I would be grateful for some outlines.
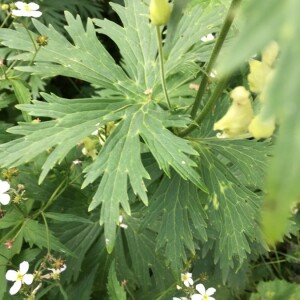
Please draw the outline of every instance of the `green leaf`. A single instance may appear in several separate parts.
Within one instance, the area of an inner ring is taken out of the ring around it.
[[[210,139],[197,139],[196,141],[203,147],[205,147],[217,156],[222,156],[224,163],[231,164],[232,171],[236,176],[241,181],[247,186],[254,188],[265,189],[265,178],[267,169],[268,169],[272,147],[269,142],[255,142],[248,140],[222,140],[214,138]]]
[[[214,154],[209,148],[204,147],[200,144],[197,148],[200,154],[204,180],[209,190],[209,208],[207,212],[210,223],[207,229],[212,229],[216,231],[215,240],[215,262],[219,262],[221,268],[223,273],[223,278],[226,278],[230,269],[234,268],[234,256],[240,266],[246,258],[251,251],[249,244],[257,240],[262,243],[261,238],[261,234],[258,223],[259,213],[259,196],[241,184],[238,179],[232,173],[229,165],[222,161],[222,159]]]
[[[149,288],[157,288],[164,291],[174,280],[171,270],[165,265],[163,257],[161,253],[154,250],[156,246],[155,244],[156,233],[151,230],[147,229],[140,231],[141,219],[141,213],[133,211],[132,216],[128,216],[124,218],[124,222],[129,226],[125,229],[121,228],[116,243],[115,252],[116,268],[120,278],[127,278],[131,286],[137,286],[142,288],[142,294]],[[157,299],[157,297],[152,297],[152,299]]]
[[[193,256],[195,253],[195,247],[194,243],[198,240],[207,241],[206,227],[207,227],[205,220],[206,216],[201,203],[201,199],[206,198],[204,193],[189,181],[184,180],[177,174],[173,173],[170,179],[165,176],[161,182],[158,189],[153,196],[150,203],[149,210],[143,222],[143,227],[155,228],[157,220],[161,220],[158,232],[156,248],[158,251],[165,248],[165,256],[167,261],[174,272],[178,274],[184,269],[184,264],[187,263],[188,257],[186,254],[186,248]]]
[[[57,146],[53,152],[51,152],[43,166],[43,170],[40,176],[39,182],[41,183],[49,171],[53,168],[56,163],[60,163],[70,150],[82,140],[96,129],[110,121],[118,118],[118,110],[130,103],[113,99],[109,100],[105,100],[101,98],[79,99],[68,100],[51,95],[42,94],[47,102],[37,101],[33,101],[33,105],[20,105],[20,108],[32,115],[40,117],[49,117],[57,119],[34,124],[22,123],[19,126],[10,128],[9,132],[16,134],[25,135],[25,136],[7,143],[0,145],[0,165],[4,167],[23,164],[33,159],[41,153],[53,147]]]
[[[107,286],[109,298],[111,300],[126,300],[126,293],[123,286],[121,285],[120,284],[117,277],[115,266],[115,261],[113,261],[110,268],[108,276],[108,281]]]
[[[93,222],[88,219],[78,216],[70,214],[62,213],[49,212],[44,214],[47,218],[62,222],[75,222],[82,223],[93,224]]]
[[[19,104],[29,104],[31,100],[31,95],[29,89],[26,87],[24,82],[20,80],[16,79],[12,79],[14,80],[10,80],[11,83],[15,94]],[[31,122],[31,117],[27,112],[23,111],[22,112],[23,116],[26,122]]]
[[[25,52],[9,58],[32,62],[34,55],[35,66],[23,66],[15,67],[15,69],[28,72],[46,77],[60,75],[76,78],[93,83],[97,85],[111,89],[120,94],[128,95],[138,97],[143,96],[143,90],[139,89],[133,81],[129,80],[127,76],[120,66],[116,65],[114,60],[98,40],[92,21],[89,18],[85,29],[79,16],[75,18],[68,12],[64,12],[68,25],[64,27],[75,44],[73,44],[66,38],[56,31],[52,26],[47,27],[38,21],[34,19],[33,23],[40,34],[48,37],[48,45],[41,47],[37,54],[35,55],[35,48],[30,38],[28,33],[23,26],[15,25],[16,30],[8,29],[2,29],[0,32],[0,38],[5,46]],[[32,32],[30,32],[34,40],[37,35]]]
[[[41,224],[36,221],[28,219],[29,220],[26,220],[22,229],[24,237],[24,238],[30,245],[31,247],[34,243],[36,245],[40,248],[48,248],[48,246],[53,250],[67,254],[72,255],[72,254],[67,247],[66,247],[47,229],[45,225]]]
[[[165,126],[176,125],[181,127],[185,120],[182,116],[177,116],[177,122],[175,117],[164,111],[158,106],[150,102],[143,105],[136,105],[126,111],[123,119],[109,137],[98,157],[92,164],[85,169],[87,175],[82,187],[84,187],[103,175],[99,186],[88,210],[92,210],[102,203],[100,220],[100,224],[105,224],[105,233],[108,252],[112,251],[115,239],[115,229],[119,216],[119,204],[121,204],[126,213],[130,215],[130,209],[128,201],[127,188],[127,176],[134,191],[146,205],[148,201],[144,182],[143,178],[150,179],[150,178],[142,163],[140,155],[140,137],[141,137],[155,158],[160,168],[170,175],[170,165],[182,178],[191,180],[194,184],[206,191],[206,189],[199,175],[193,168],[196,164],[187,155],[194,155],[198,153],[184,140],[172,134]]]
[[[292,283],[282,280],[273,280],[275,281],[264,282],[260,282],[257,287],[258,293],[252,294],[250,300],[258,300],[262,299],[267,300],[280,300],[284,299],[289,300],[297,300],[300,294],[300,288],[299,284]]]
[[[94,19],[94,23],[101,28],[96,31],[105,34],[115,42],[120,50],[123,60],[122,65],[131,78],[137,85],[141,87],[141,91],[145,91],[147,89],[153,88],[154,84],[159,78],[159,72],[158,65],[156,61],[157,49],[156,34],[155,27],[150,24],[147,14],[149,14],[147,5],[141,1],[135,1],[125,0],[125,7],[117,4],[111,3],[112,8],[116,11],[122,22],[124,27],[122,27],[116,23],[106,19],[104,20]]]

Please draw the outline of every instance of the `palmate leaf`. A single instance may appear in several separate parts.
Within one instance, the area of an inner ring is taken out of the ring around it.
[[[16,30],[8,29],[2,29],[0,32],[0,39],[3,45],[13,49],[24,51],[25,52],[9,58],[26,61],[30,61],[35,57],[35,66],[23,66],[16,67],[16,69],[47,77],[61,75],[78,78],[85,81],[95,84],[99,86],[108,88],[118,93],[136,98],[143,94],[143,90],[127,77],[126,73],[115,62],[98,39],[93,25],[90,19],[87,21],[87,25],[85,29],[79,16],[75,19],[70,13],[66,12],[65,15],[68,24],[65,28],[75,44],[71,43],[51,26],[47,27],[38,21],[33,19],[34,25],[39,33],[48,37],[48,45],[41,47],[36,56],[34,55],[35,48],[27,32],[24,27],[17,24],[15,26]],[[33,38],[37,36],[34,32],[30,32]]]
[[[116,243],[115,252],[116,267],[119,278],[126,278],[131,288],[140,287],[143,295],[148,289],[156,288],[161,291],[165,289],[173,280],[171,270],[168,273],[168,267],[165,265],[164,258],[161,253],[154,251],[155,245],[156,233],[148,229],[141,231],[140,232],[141,218],[140,212],[133,211],[133,215],[123,220],[129,227],[125,229],[120,228],[119,234]],[[157,297],[153,297],[149,299],[157,299]],[[143,296],[139,299],[145,298]]]
[[[35,124],[21,123],[19,126],[10,128],[8,131],[15,134],[23,135],[25,136],[4,144],[0,145],[0,165],[3,167],[20,165],[31,160],[41,153],[52,147],[57,146],[53,152],[49,155],[44,165],[39,181],[42,182],[49,171],[57,162],[61,162],[68,152],[84,138],[89,135],[95,130],[106,123],[119,117],[118,110],[130,103],[115,99],[105,100],[100,98],[82,99],[76,99],[70,100],[44,94],[44,97],[47,102],[37,101],[33,101],[33,105],[20,105],[20,108],[30,114],[39,117],[50,117],[56,119]]]
[[[259,209],[260,198],[254,193],[239,182],[238,178],[233,175],[230,169],[230,164],[224,162],[220,156],[216,156],[212,150],[200,144],[197,148],[199,150],[203,172],[203,178],[209,190],[209,195],[210,205],[207,212],[209,217],[210,224],[208,228],[214,229],[217,232],[210,238],[215,239],[215,262],[219,262],[221,268],[223,273],[223,278],[227,277],[229,270],[233,268],[236,260],[240,266],[250,252],[250,244],[256,240],[261,242],[261,233],[257,221],[259,217]],[[256,162],[254,154],[251,162],[257,164],[252,167],[254,171],[256,166],[262,162],[258,159]],[[235,153],[237,159],[242,160],[245,156],[241,151],[240,156],[238,152]],[[245,167],[242,162],[241,171]],[[257,142],[248,142],[252,144]]]
[[[115,239],[115,227],[118,222],[120,203],[126,213],[130,215],[130,209],[127,192],[127,180],[129,179],[132,188],[135,194],[146,204],[148,203],[145,184],[142,178],[150,179],[148,174],[142,163],[141,159],[140,138],[145,142],[161,169],[170,175],[170,166],[183,178],[189,180],[202,189],[206,190],[198,173],[192,168],[196,166],[188,155],[195,155],[197,152],[184,140],[174,135],[164,127],[168,126],[179,127],[184,125],[187,121],[185,117],[180,115],[175,117],[164,111],[157,105],[151,102],[146,103],[142,105],[136,105],[127,110],[121,121],[108,139],[99,155],[98,159],[86,168],[87,175],[83,185],[84,187],[94,181],[102,175],[101,182],[93,199],[88,210],[92,210],[102,203],[101,211],[100,224],[105,223],[105,233],[108,251],[112,251]]]
[[[111,3],[112,8],[117,12],[124,26],[122,27],[114,22],[104,19],[106,20],[93,19],[94,23],[101,28],[96,31],[105,34],[115,42],[118,46],[123,60],[122,65],[131,78],[135,81],[137,85],[142,86],[144,90],[152,88],[159,77],[159,72],[158,65],[156,61],[157,51],[156,32],[154,27],[149,22],[148,13],[149,7],[142,1],[137,1],[125,0],[125,7],[114,3]]]
[[[168,263],[175,274],[179,274],[184,269],[183,264],[187,262],[188,257],[185,250],[189,250],[190,254],[195,254],[195,244],[196,240],[207,241],[206,227],[206,214],[202,206],[204,203],[202,201],[207,199],[207,195],[200,190],[192,183],[183,179],[172,171],[171,179],[165,176],[150,201],[149,210],[143,222],[142,228],[148,227],[153,228],[157,227],[156,223],[159,219],[159,227],[156,248],[158,252],[165,248],[164,254]]]

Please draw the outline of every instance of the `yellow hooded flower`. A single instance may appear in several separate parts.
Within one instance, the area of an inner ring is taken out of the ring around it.
[[[256,60],[251,60],[249,63],[250,68],[250,72],[247,77],[249,85],[251,91],[255,93],[261,93],[266,85],[267,79],[268,76],[271,71],[271,69],[268,65],[263,63],[263,62]]]
[[[275,118],[273,117],[267,119],[263,119],[260,113],[258,115],[254,117],[250,124],[248,128],[250,133],[252,134],[254,138],[258,139],[267,138],[271,137],[275,129]]]
[[[274,64],[279,53],[279,46],[276,41],[272,41],[262,52],[262,62],[269,66],[269,67],[273,67]]]
[[[250,94],[243,86],[239,86],[232,90],[231,93],[232,103],[227,112],[221,119],[214,124],[214,130],[221,130],[223,131],[222,135],[218,135],[218,137],[223,138],[237,137],[238,136],[247,133],[249,125],[253,117],[253,112],[250,100]]]
[[[151,22],[152,24],[157,26],[166,25],[168,22],[169,21],[172,9],[171,3],[170,5],[168,2],[168,0],[151,0],[149,10],[150,8],[150,16]]]

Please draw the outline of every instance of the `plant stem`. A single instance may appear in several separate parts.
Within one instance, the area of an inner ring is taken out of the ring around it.
[[[47,253],[49,256],[51,252],[50,251],[50,245],[49,230],[48,225],[44,212],[41,212],[42,217],[44,222],[46,231],[47,247]]]
[[[165,79],[163,55],[162,42],[162,40],[160,30],[160,26],[156,26],[157,37],[158,45],[158,49],[160,65],[160,71],[161,79],[163,90],[166,100],[168,104],[169,109],[172,110],[172,109],[169,97],[167,91],[166,83]]]
[[[194,120],[198,110],[202,99],[205,92],[206,88],[209,78],[211,72],[214,64],[219,54],[224,42],[227,35],[235,17],[237,9],[242,0],[232,0],[230,7],[227,14],[220,32],[218,36],[214,47],[209,60],[206,67],[206,71],[203,75],[192,109],[191,116]]]
[[[206,116],[211,110],[214,106],[219,97],[223,91],[225,86],[226,86],[228,79],[228,77],[224,77],[224,78],[220,80],[215,89],[212,95],[211,95],[203,109],[195,120],[195,123],[190,124],[187,128],[180,132],[179,133],[178,135],[182,137],[186,136],[189,133],[196,129],[205,118]]]

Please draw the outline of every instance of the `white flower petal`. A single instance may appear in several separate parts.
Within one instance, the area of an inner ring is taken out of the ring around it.
[[[194,294],[191,296],[191,300],[203,300],[203,297],[199,294]]]
[[[22,283],[21,281],[16,281],[10,289],[9,292],[11,295],[15,295],[20,290]]]
[[[30,10],[34,10],[34,11],[39,9],[39,5],[35,3],[31,2],[28,4],[28,5],[30,9]]]
[[[65,271],[67,267],[65,263],[62,267],[62,269],[61,267],[59,271],[61,272]]]
[[[23,261],[20,265],[19,268],[19,272],[23,275],[25,275],[27,272],[29,268],[29,263],[27,261]]]
[[[194,283],[192,278],[189,278],[188,281],[190,285],[194,285],[192,284]]]
[[[6,194],[0,194],[0,203],[3,205],[7,205],[10,201],[10,195]]]
[[[16,3],[15,1],[15,6],[20,10],[24,10],[26,6],[26,3],[25,3],[21,1],[17,1]]]
[[[6,279],[10,281],[16,281],[17,277],[17,272],[13,270],[8,270],[6,273]]]
[[[33,275],[31,274],[25,274],[23,277],[23,282],[28,285],[32,284],[33,280]]]
[[[208,300],[215,300],[215,298],[213,297],[208,297]]]
[[[204,295],[206,291],[204,285],[202,284],[197,284],[196,286],[196,290],[202,295]]]
[[[209,296],[213,295],[216,291],[216,289],[214,288],[209,288],[208,290],[207,288],[206,294]]]
[[[31,14],[32,17],[37,18],[41,16],[42,14],[42,12],[38,11],[32,11]]]
[[[6,181],[4,181],[0,180],[0,194],[3,193],[7,192],[10,188],[10,184]]]

